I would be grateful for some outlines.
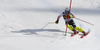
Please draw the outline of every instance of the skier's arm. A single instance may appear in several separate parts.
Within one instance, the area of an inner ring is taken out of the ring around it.
[[[76,18],[75,17],[71,12],[69,16],[72,18]]]
[[[57,18],[58,21],[62,15],[63,17],[63,11]]]
[[[62,15],[63,17],[63,13],[62,13],[56,18],[58,19],[54,22],[57,24],[59,23],[59,20]]]

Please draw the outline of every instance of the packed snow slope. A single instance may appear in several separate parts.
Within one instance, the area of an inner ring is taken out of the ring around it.
[[[64,36],[65,28],[66,30],[65,24],[63,18],[60,19],[59,24],[48,24],[48,22],[55,22],[57,18],[57,17],[60,13],[64,11],[65,8],[69,6],[70,1],[68,0],[0,0],[0,50],[100,50],[100,30],[100,0],[73,0],[72,5],[71,13],[72,11],[76,18],[78,18],[94,24],[94,26],[91,25],[83,22],[76,19],[74,19],[76,24],[76,25],[80,27],[86,31],[88,31],[89,28],[91,31],[89,35],[82,39],[79,38],[82,36],[82,33],[80,33],[74,37],[70,37],[70,36],[73,32],[68,29],[68,31],[67,36]]]

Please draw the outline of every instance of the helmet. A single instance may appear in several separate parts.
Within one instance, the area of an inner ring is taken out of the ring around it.
[[[69,13],[69,9],[67,8],[65,8],[65,13]]]
[[[69,11],[69,9],[67,8],[65,8],[65,11]]]

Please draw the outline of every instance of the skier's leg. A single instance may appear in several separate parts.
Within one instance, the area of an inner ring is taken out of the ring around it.
[[[79,32],[75,30],[76,25],[75,24],[72,18],[68,23],[69,24],[68,27],[71,31],[73,31],[75,34]]]
[[[79,32],[77,31],[72,27],[69,25],[68,24],[68,28],[76,34],[77,33]],[[67,26],[67,25],[66,24],[66,26]]]
[[[75,27],[75,29],[79,31],[80,32],[82,32],[85,36],[87,34],[84,30],[79,27]]]
[[[72,32],[73,30],[73,29],[69,24],[68,27]],[[66,24],[66,26],[67,26],[67,25]]]
[[[74,29],[80,31],[78,32],[83,32],[83,28],[82,30],[81,28],[76,26],[75,21],[74,23],[73,19],[69,21],[69,25],[72,25]]]
[[[77,27],[74,28],[80,32],[83,32],[84,30],[79,27],[75,26]]]
[[[72,20],[74,19],[71,20],[68,22],[70,26],[71,24],[73,28],[74,29],[68,28],[75,32],[78,32],[75,30],[79,30],[78,31],[83,33],[85,36],[87,34],[84,30],[79,27],[77,27],[74,21]]]

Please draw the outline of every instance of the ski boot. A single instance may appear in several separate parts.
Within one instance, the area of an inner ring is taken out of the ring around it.
[[[82,34],[83,32],[83,36],[80,37],[83,38],[87,35],[88,35],[90,31],[88,32],[84,32],[83,30]]]
[[[74,29],[72,31],[75,33],[70,36],[72,37],[77,34],[80,33]]]
[[[84,32],[82,32],[85,37],[88,33],[87,33],[83,31]]]
[[[74,29],[73,30],[74,34],[78,34],[79,32]]]

